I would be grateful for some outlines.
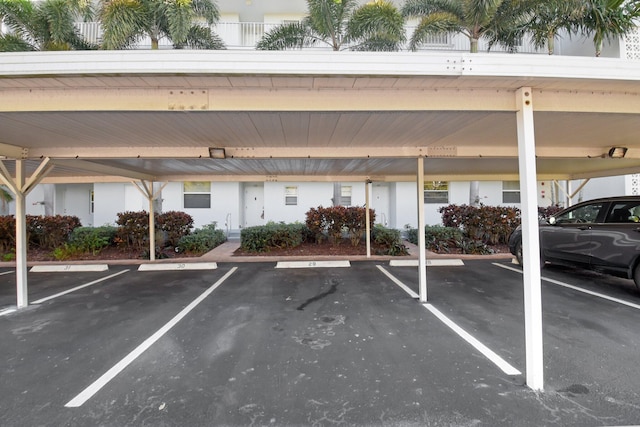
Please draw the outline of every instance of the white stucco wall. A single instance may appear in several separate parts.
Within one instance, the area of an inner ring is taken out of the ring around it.
[[[627,179],[623,174],[622,176],[618,176],[598,178],[591,179],[583,188],[580,195],[576,196],[573,200],[574,204],[581,200],[587,200],[604,197],[631,195],[631,187],[627,188]],[[577,180],[572,182],[572,188],[577,189],[583,181]]]
[[[239,219],[240,193],[239,189],[240,183],[236,182],[211,182],[211,209],[199,208],[184,208],[183,186],[181,182],[171,182],[162,190],[162,200],[163,212],[174,211],[181,211],[191,215],[194,221],[194,228],[200,228],[213,222],[217,222],[217,228],[221,229],[225,229],[227,220],[231,220],[230,228],[235,229],[239,228]]]
[[[117,217],[117,213],[126,211],[125,204],[125,186],[130,186],[130,184],[118,183],[94,183],[94,226],[111,225],[115,225]]]
[[[264,203],[265,223],[270,221],[290,223],[297,222],[304,222],[306,218],[306,213],[310,208],[320,206],[327,207],[332,206],[333,188],[333,183],[321,182],[266,182],[264,185]],[[297,205],[285,205],[285,187],[290,186],[297,186],[298,190],[298,201]]]

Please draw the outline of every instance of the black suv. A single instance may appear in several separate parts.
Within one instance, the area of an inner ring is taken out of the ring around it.
[[[540,223],[540,235],[541,265],[547,262],[571,265],[603,272],[632,279],[640,289],[640,196],[626,196],[599,199],[583,202],[566,209]],[[510,252],[516,256],[518,261],[522,266],[522,240],[520,226],[511,235],[509,239]]]

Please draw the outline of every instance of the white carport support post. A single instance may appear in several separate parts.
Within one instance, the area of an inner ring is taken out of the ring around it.
[[[526,383],[532,390],[542,390],[544,386],[543,343],[542,322],[540,258],[539,232],[537,200],[537,176],[532,92],[530,88],[522,87],[516,93],[518,148],[521,200],[522,228],[524,301],[525,335],[526,357]]]
[[[31,190],[53,169],[53,165],[49,165],[50,159],[45,158],[27,181],[25,177],[24,160],[15,160],[15,177],[13,179],[2,161],[0,161],[0,179],[10,190],[15,195],[16,241],[16,272],[17,308],[23,308],[28,306],[27,256],[26,217],[26,197]]]
[[[133,183],[143,195],[147,198],[149,206],[149,251],[150,261],[155,261],[155,219],[153,202],[161,193],[164,188],[168,183],[164,182],[158,191],[154,192],[153,187],[153,181],[148,181],[142,180],[139,182],[134,181]]]
[[[366,179],[365,184],[365,205],[366,209],[365,213],[366,229],[366,248],[367,258],[371,258],[371,238],[370,215],[370,195],[371,181]]]
[[[419,280],[419,290],[420,302],[427,302],[426,255],[425,223],[424,200],[424,161],[422,157],[417,158],[417,194],[418,238],[419,256],[418,260]]]

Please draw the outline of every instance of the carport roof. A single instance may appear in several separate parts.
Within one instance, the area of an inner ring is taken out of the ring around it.
[[[202,51],[170,51],[49,52],[0,54],[0,154],[8,159],[23,159],[29,175],[48,157],[55,166],[43,182],[94,182],[138,179],[156,181],[199,180],[225,181],[353,180],[400,181],[415,180],[415,158],[425,158],[425,179],[450,180],[518,180],[517,94],[520,89],[531,92],[533,101],[538,179],[572,179],[640,172],[640,62],[615,59],[511,54],[417,53]],[[625,159],[607,158],[610,147],[628,147]],[[225,148],[225,159],[209,158],[211,147]]]

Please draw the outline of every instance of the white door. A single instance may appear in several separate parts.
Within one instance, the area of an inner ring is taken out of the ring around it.
[[[374,183],[372,186],[372,197],[371,208],[375,210],[376,216],[375,223],[384,225],[385,226],[389,226],[389,208],[390,204],[389,191],[389,186],[385,183]]]
[[[256,184],[246,183],[244,189],[244,227],[248,227],[262,225],[264,224],[264,188],[263,184]]]

